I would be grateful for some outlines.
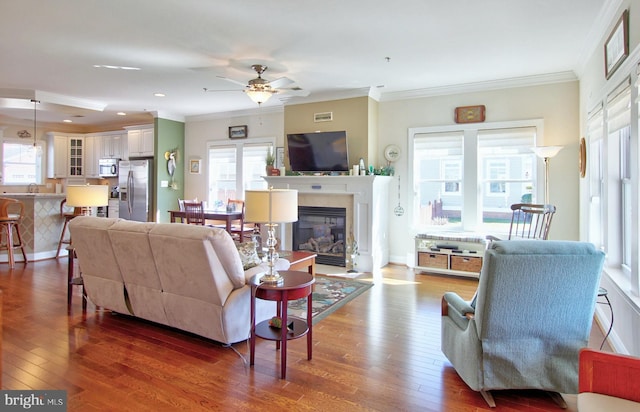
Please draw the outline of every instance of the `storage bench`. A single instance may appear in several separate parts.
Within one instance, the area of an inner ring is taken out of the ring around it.
[[[415,239],[416,260],[417,264],[415,268],[419,271],[462,276],[478,277],[482,267],[483,258],[488,242],[484,236],[473,234],[450,233],[452,234],[418,234]]]

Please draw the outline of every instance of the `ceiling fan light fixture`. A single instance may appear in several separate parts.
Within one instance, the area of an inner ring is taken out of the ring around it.
[[[245,90],[244,91],[250,99],[259,105],[266,102],[271,96],[277,92],[277,91],[270,88],[261,87],[263,88],[256,87],[252,87]]]

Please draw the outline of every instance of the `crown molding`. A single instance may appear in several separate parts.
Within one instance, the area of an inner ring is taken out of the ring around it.
[[[262,115],[280,113],[284,113],[284,107],[279,105],[277,106],[262,106],[251,109],[232,111],[218,112],[199,115],[187,116],[184,121],[190,122],[205,121],[210,120],[225,119],[237,117],[241,117]]]
[[[601,50],[605,40],[609,33],[610,27],[619,16],[618,14],[623,4],[623,0],[606,0],[603,5],[583,44],[585,45],[579,57],[575,70],[579,78],[582,76],[590,58]]]
[[[565,72],[551,73],[547,74],[504,79],[493,80],[481,82],[460,84],[438,87],[386,93],[382,93],[381,101],[390,101],[429,97],[467,93],[501,89],[543,85],[548,84],[568,82],[579,80],[574,71],[567,71]]]

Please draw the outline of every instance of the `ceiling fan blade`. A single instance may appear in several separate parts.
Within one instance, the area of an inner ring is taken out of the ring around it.
[[[202,89],[206,92],[238,92],[243,90],[241,89],[223,89],[225,90],[219,89],[212,89],[204,88]]]
[[[222,76],[216,76],[216,77],[227,81],[232,83],[240,85],[244,87],[248,86],[246,85],[248,84],[238,81]]]
[[[285,77],[280,78],[269,82],[269,85],[273,88],[278,89],[290,84],[294,83],[294,81],[290,79]]]
[[[305,97],[309,95],[310,93],[309,91],[298,88],[292,88],[290,89],[277,89],[278,92],[283,94],[284,95],[294,96]]]

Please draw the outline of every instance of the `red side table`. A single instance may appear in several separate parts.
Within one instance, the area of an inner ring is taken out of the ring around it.
[[[255,276],[249,281],[252,288],[251,311],[250,364],[254,366],[256,336],[268,340],[276,341],[276,349],[281,349],[281,378],[286,379],[286,361],[287,341],[307,335],[307,359],[312,360],[312,295],[315,278],[309,273],[297,271],[279,271],[280,275],[285,279],[280,285],[260,283],[261,273]],[[269,325],[269,320],[262,321],[256,325],[255,320],[255,298],[278,302],[276,315],[282,319],[282,329],[274,328]],[[307,297],[307,320],[295,318],[288,319],[287,314],[288,301]],[[288,329],[287,325],[293,322],[293,330]]]

